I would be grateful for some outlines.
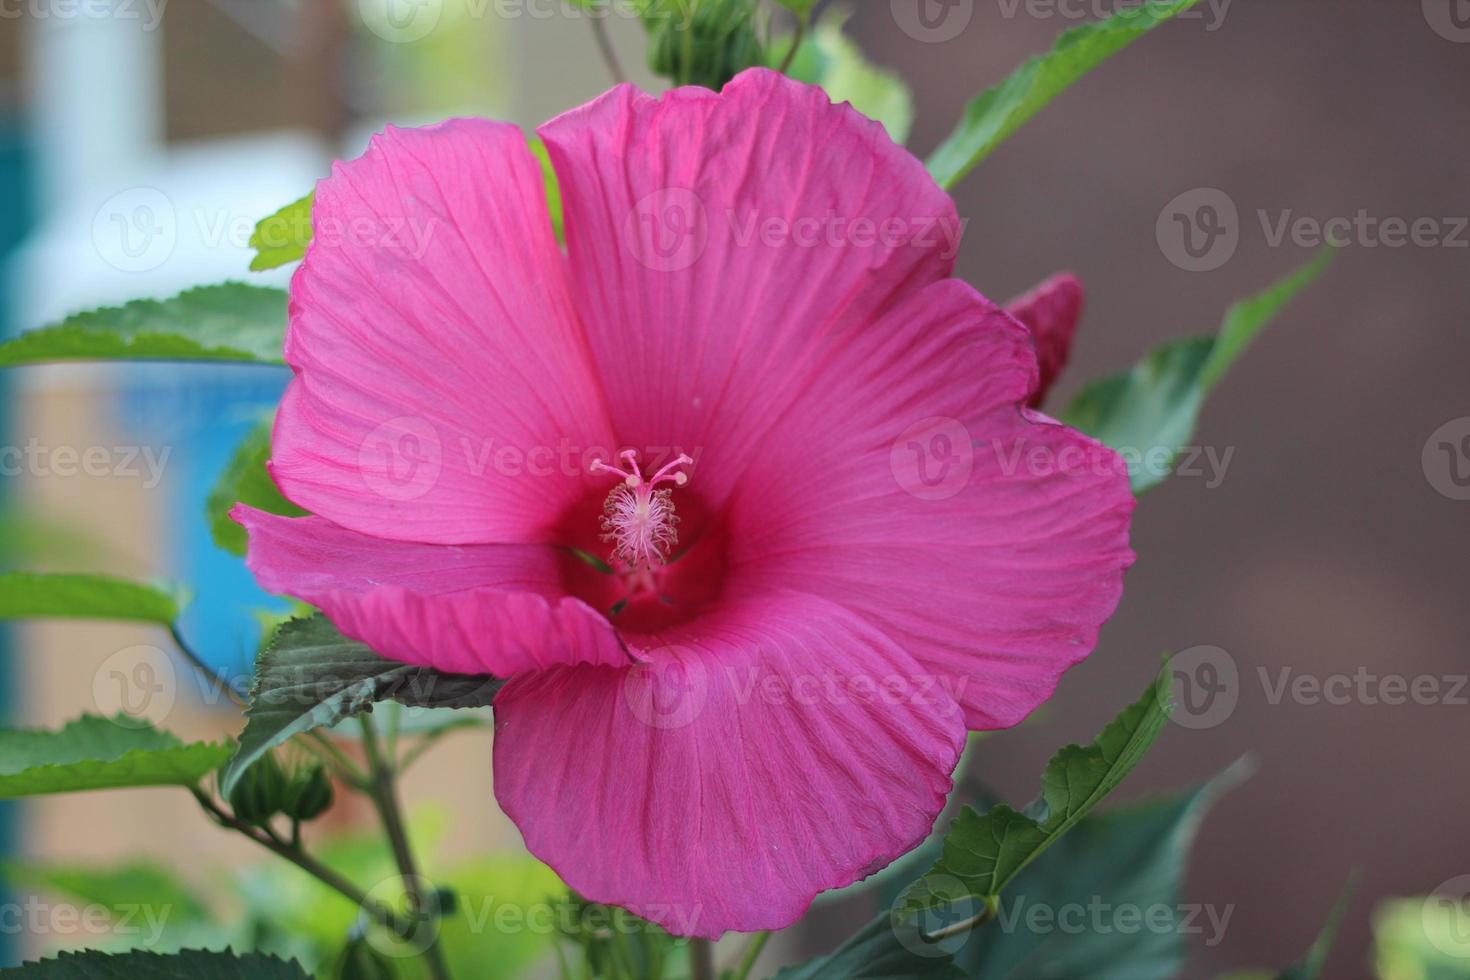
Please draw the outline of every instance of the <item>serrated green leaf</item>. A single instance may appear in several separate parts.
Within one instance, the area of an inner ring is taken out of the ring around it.
[[[828,16],[803,42],[787,72],[793,78],[822,87],[833,102],[848,102],[861,113],[882,123],[895,143],[902,144],[906,141],[912,124],[914,110],[912,96],[906,84],[897,73],[875,66],[843,32],[843,18]],[[772,57],[784,58],[789,40],[772,44]]]
[[[1030,977],[1086,977],[1090,980],[1172,980],[1181,974],[1187,955],[1187,925],[1201,931],[1205,942],[1218,945],[1229,925],[1230,906],[1186,910],[1180,906],[1188,860],[1198,826],[1214,801],[1248,775],[1249,765],[1241,762],[1188,793],[1087,815],[1074,829],[1016,877],[996,904],[996,918],[969,933],[954,958],[967,977],[983,980]]]
[[[1204,400],[1255,337],[1290,300],[1325,271],[1333,252],[1325,250],[1316,260],[1265,291],[1229,308],[1220,331],[1215,335],[1176,341],[1160,346],[1129,371],[1089,383],[1062,414],[1062,420],[1118,451],[1129,465],[1132,488],[1137,495],[1165,480],[1171,471],[1178,452],[1192,438]]]
[[[312,236],[311,211],[314,196],[313,192],[282,208],[258,222],[248,243],[256,252],[249,266],[251,271],[266,271],[301,259]]]
[[[169,871],[155,864],[136,862],[105,868],[88,865],[72,865],[19,861],[11,861],[3,865],[3,878],[12,888],[50,892],[83,903],[115,910],[141,906],[156,910],[164,910],[169,923],[176,926],[209,919],[206,905],[191,888]]]
[[[1278,975],[1277,980],[1319,980],[1332,949],[1355,890],[1357,875],[1354,873],[1331,911],[1327,922],[1309,950],[1302,959]]]
[[[297,963],[257,953],[234,954],[229,952],[186,951],[170,955],[139,951],[116,954],[85,951],[60,953],[56,958],[1,971],[18,980],[194,980],[312,980]]]
[[[193,288],[165,300],[136,300],[119,307],[108,307],[75,314],[56,324],[27,331],[0,346],[0,367],[71,361],[141,361],[164,360],[282,363],[282,346],[286,316],[286,293],[282,290],[234,282]]]
[[[114,719],[86,714],[58,730],[20,729],[0,730],[0,799],[111,788],[173,785],[189,787],[230,759],[231,745],[220,743],[185,743],[173,735],[155,729],[139,719],[121,714]]]
[[[206,514],[214,541],[221,548],[233,554],[242,555],[246,552],[247,536],[243,528],[228,516],[235,503],[243,503],[268,513],[294,517],[307,515],[306,511],[290,502],[283,496],[266,468],[271,449],[272,419],[266,418],[256,425],[237,448],[225,470],[211,490],[206,502]]]
[[[103,575],[60,573],[0,572],[0,620],[49,617],[62,618],[108,619],[169,625],[178,617],[181,603],[177,596],[159,588]]]
[[[382,658],[365,645],[344,637],[321,615],[286,623],[257,661],[246,724],[237,752],[221,780],[223,795],[229,796],[245,771],[266,752],[299,734],[333,725],[371,709],[375,703],[388,700],[415,707],[470,708],[488,706],[502,682],[489,676],[451,675]]]
[[[1052,51],[1029,59],[1001,84],[985,92],[969,104],[961,123],[927,160],[928,169],[940,186],[949,189],[1050,101],[1099,64],[1147,32],[1200,0],[1149,0],[1141,5],[1125,7],[1104,20],[1073,27],[1060,35]]]
[[[898,905],[905,910],[915,912],[975,899],[988,900],[1000,895],[1008,882],[1077,824],[1137,765],[1165,723],[1170,710],[1166,688],[1156,678],[1139,700],[1122,711],[1089,746],[1065,746],[1048,762],[1042,777],[1042,795],[1023,813],[1001,804],[982,813],[966,806],[944,838],[941,855],[933,867],[903,893]]]

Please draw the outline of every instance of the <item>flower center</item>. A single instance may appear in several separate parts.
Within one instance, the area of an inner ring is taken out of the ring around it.
[[[681,487],[688,483],[688,475],[679,469],[694,462],[688,455],[681,455],[660,469],[650,478],[644,478],[638,462],[638,453],[630,448],[619,455],[628,468],[616,467],[597,459],[589,467],[592,472],[606,471],[620,477],[621,481],[608,495],[600,522],[604,540],[613,544],[612,562],[632,571],[645,572],[665,564],[678,539],[677,528],[679,520],[671,499],[671,488],[658,489],[658,485],[666,482]]]

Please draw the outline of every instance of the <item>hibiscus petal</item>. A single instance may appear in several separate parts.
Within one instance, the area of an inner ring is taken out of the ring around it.
[[[286,518],[238,505],[230,515],[249,532],[248,566],[265,589],[298,598],[320,609],[347,636],[362,641],[387,658],[455,673],[487,673],[502,677],[553,666],[577,663],[627,665],[632,659],[605,618],[578,599],[567,597],[561,579],[562,557],[549,547],[529,545],[446,546],[387,541],[359,534],[318,517]]]
[[[579,893],[593,900],[626,907],[678,934],[716,937],[726,931],[777,930],[797,920],[818,892],[863,878],[924,840],[942,809],[966,734],[953,697],[892,643],[851,613],[812,596],[759,595],[730,600],[715,617],[664,635],[662,647],[645,651],[651,662],[629,670],[588,667],[563,668],[514,679],[496,697],[495,788],[502,807],[518,825],[530,850],[553,867]]]
[[[822,90],[755,68],[737,77],[719,93],[697,88],[678,89],[656,99],[625,85],[541,128],[562,187],[573,288],[605,386],[615,430],[631,445],[674,445],[697,459],[692,487],[716,509],[742,469],[760,450],[762,435],[781,415],[833,347],[866,328],[903,293],[950,275],[961,228],[953,203],[912,155],[893,143],[883,128],[846,105],[833,106]]]
[[[1083,290],[1080,281],[1072,274],[1062,273],[1048,279],[1026,294],[1010,302],[1006,310],[1029,330],[1035,343],[1040,376],[1038,386],[1028,403],[1033,407],[1039,406],[1066,364],[1083,306]]]
[[[292,282],[285,356],[296,373],[282,402],[274,434],[272,473],[290,500],[344,527],[385,538],[443,543],[555,541],[553,528],[564,509],[587,494],[586,452],[612,449],[602,403],[565,280],[563,259],[551,230],[539,167],[517,128],[464,118],[421,129],[387,128],[357,160],[337,164],[315,192],[312,243]]]
[[[1122,459],[1096,441],[1022,407],[1036,384],[1035,354],[1024,328],[965,284],[952,280],[927,289],[841,351],[780,426],[772,430],[732,502],[731,579],[808,592],[836,600],[878,627],[923,665],[948,677],[973,679],[960,697],[970,728],[989,729],[1014,725],[1052,694],[1062,672],[1088,655],[1121,596],[1123,570],[1133,561],[1127,535],[1134,502]]]

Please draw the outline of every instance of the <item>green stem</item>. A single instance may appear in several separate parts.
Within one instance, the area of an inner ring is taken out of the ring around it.
[[[422,881],[410,846],[398,801],[394,771],[386,761],[379,744],[376,728],[369,714],[361,714],[359,720],[363,735],[363,744],[369,767],[370,781],[369,790],[389,839],[411,906],[416,912],[428,907],[422,889]],[[433,936],[422,954],[432,980],[450,980],[449,969],[437,936]]]
[[[747,980],[754,966],[771,936],[769,931],[755,934],[750,938],[745,947],[739,962],[733,974],[732,980]]]
[[[373,900],[357,886],[307,853],[299,846],[286,843],[275,834],[245,823],[226,811],[199,788],[193,787],[191,791],[204,810],[220,825],[235,831],[290,862],[338,893],[371,916],[382,925],[401,935],[409,928],[387,907]]]
[[[999,895],[992,895],[985,898],[985,906],[979,913],[964,920],[946,926],[932,933],[923,934],[923,939],[928,942],[935,943],[962,933],[970,931],[991,921],[998,913]]]
[[[798,18],[791,45],[778,69],[779,74],[786,74],[793,63],[800,47],[803,42],[810,23],[810,14],[805,14]]]
[[[714,960],[712,943],[706,939],[696,938],[690,940],[688,948],[690,960],[691,980],[715,980]]]
[[[218,692],[223,694],[239,707],[246,707],[246,701],[231,685],[219,677],[218,673],[208,666],[189,645],[183,637],[176,623],[170,623],[168,629],[173,642],[184,657]]]

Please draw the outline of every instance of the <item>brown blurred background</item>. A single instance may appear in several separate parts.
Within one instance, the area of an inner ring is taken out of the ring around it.
[[[1470,788],[1460,756],[1470,731],[1470,707],[1460,704],[1308,703],[1268,697],[1282,667],[1321,680],[1358,671],[1440,679],[1442,691],[1470,671],[1470,502],[1444,494],[1445,474],[1425,471],[1424,446],[1443,424],[1470,416],[1470,59],[1470,33],[1446,18],[1455,0],[1207,0],[1202,16],[1169,24],[1102,67],[1023,129],[956,189],[969,229],[959,272],[999,300],[1064,267],[1079,273],[1090,291],[1083,329],[1053,408],[1087,379],[1126,367],[1163,340],[1215,330],[1225,307],[1305,263],[1312,249],[1273,240],[1266,225],[1299,218],[1435,219],[1439,243],[1391,247],[1356,229],[1329,272],[1270,328],[1209,401],[1195,442],[1230,460],[1222,478],[1181,475],[1144,497],[1133,528],[1139,562],[1096,654],[1071,674],[1037,721],[981,744],[976,773],[1010,800],[1029,799],[1044,761],[1063,741],[1088,739],[1139,691],[1164,651],[1223,647],[1238,670],[1237,707],[1213,728],[1171,726],[1118,797],[1189,787],[1249,753],[1260,770],[1218,805],[1199,834],[1188,899],[1235,909],[1225,941],[1212,949],[1195,942],[1188,977],[1290,962],[1309,944],[1353,867],[1363,876],[1327,976],[1368,974],[1371,909],[1385,897],[1422,895],[1470,869]],[[247,3],[173,0],[145,55],[158,77],[111,79],[157,96],[155,152],[172,157],[225,141],[287,134],[276,204],[292,199],[332,156],[354,152],[375,125],[477,110],[531,124],[599,92],[607,83],[585,21],[560,17],[477,20],[455,38],[372,47],[351,3],[346,13],[304,0],[265,20]],[[918,107],[912,147],[924,154],[951,128],[966,101],[1071,25],[1112,8],[1108,2],[959,1],[950,14],[970,19],[943,41],[906,34],[888,0],[861,0],[847,28],[872,58],[910,81]],[[201,253],[186,244],[150,275],[77,277],[50,289],[46,269],[65,261],[65,205],[41,213],[11,272],[35,288],[13,288],[12,326],[33,326],[66,307],[154,293],[244,270],[243,241]],[[112,543],[91,568],[164,575],[172,570],[149,544],[169,501],[103,480],[66,486],[20,479],[11,487],[39,513]],[[153,839],[158,820],[176,821],[207,854],[226,838],[198,822],[184,799],[160,811],[154,795],[111,794],[102,828],[93,801],[54,801],[30,811],[26,844],[38,853],[111,857]],[[43,627],[22,637],[19,717],[51,725],[95,705],[85,679],[112,650],[151,638],[104,627]],[[115,375],[73,369],[12,378],[14,433],[73,443],[120,426]],[[503,845],[516,839],[488,799],[451,774],[488,765],[486,745],[461,738],[411,784],[411,794],[456,806],[451,847]],[[37,95],[55,65],[35,14],[0,20],[0,92],[23,130],[50,144],[53,102]],[[1231,256],[1190,272],[1158,228],[1171,203],[1201,187],[1223,191],[1237,211]],[[195,704],[170,721],[181,730],[218,730],[221,717]],[[640,68],[638,27],[612,24],[626,64]]]

